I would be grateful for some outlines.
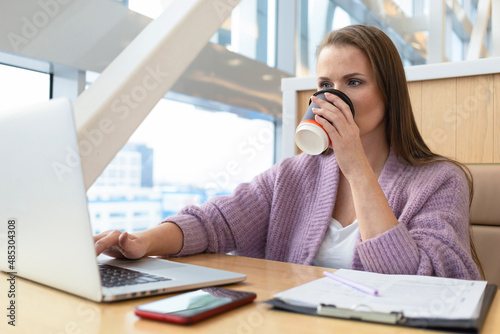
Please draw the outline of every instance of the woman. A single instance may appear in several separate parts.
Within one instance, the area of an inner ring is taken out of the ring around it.
[[[248,183],[241,184],[231,196],[218,197],[198,207],[190,206],[151,229],[134,234],[107,232],[95,237],[97,252],[119,257],[137,258],[147,255],[186,255],[204,252],[234,252],[239,255],[306,264],[349,268],[389,274],[413,274],[472,279],[480,279],[480,272],[473,258],[469,234],[469,214],[470,192],[468,177],[458,163],[432,153],[424,143],[416,127],[411,108],[403,66],[395,46],[384,33],[374,27],[355,25],[329,33],[318,48],[317,89],[334,88],[342,91],[352,100],[356,114],[354,120],[347,104],[331,93],[326,97],[331,103],[314,98],[316,119],[328,133],[332,143],[328,151],[318,156],[303,154],[283,160]]]

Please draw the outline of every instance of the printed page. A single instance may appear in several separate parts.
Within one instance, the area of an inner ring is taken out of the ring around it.
[[[274,296],[287,302],[299,305],[317,307],[320,303],[334,305],[339,308],[354,309],[366,311],[389,312],[403,312],[405,317],[416,318],[422,318],[469,319],[477,317],[478,306],[486,286],[487,281],[475,281],[411,275],[388,275],[352,270],[342,269],[335,272],[335,274],[356,282],[378,289],[379,296],[372,296],[327,277],[322,278],[279,293]]]

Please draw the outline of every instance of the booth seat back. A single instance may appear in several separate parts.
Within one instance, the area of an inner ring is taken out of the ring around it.
[[[497,284],[500,289],[500,165],[467,165],[473,177],[474,187],[474,195],[471,208],[472,238],[485,273],[487,282]]]

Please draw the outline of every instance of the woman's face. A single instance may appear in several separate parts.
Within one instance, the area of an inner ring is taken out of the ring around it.
[[[354,120],[360,131],[360,138],[369,137],[373,135],[381,135],[385,136],[385,106],[382,95],[376,83],[373,71],[370,63],[364,52],[353,46],[327,46],[322,49],[318,57],[317,74],[317,84],[318,90],[328,88],[333,88],[341,91],[347,95],[352,101],[355,112]]]

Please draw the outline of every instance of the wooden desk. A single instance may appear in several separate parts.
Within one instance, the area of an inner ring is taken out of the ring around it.
[[[17,277],[17,307],[16,328],[7,325],[5,300],[7,300],[7,274],[0,273],[0,304],[1,314],[0,333],[54,334],[135,333],[215,333],[219,334],[232,333],[358,333],[417,333],[417,329],[310,316],[270,310],[262,301],[272,298],[275,293],[321,277],[324,268],[216,254],[205,254],[172,260],[177,261],[244,273],[248,276],[245,282],[227,286],[234,289],[257,292],[256,302],[188,327],[140,319],[133,312],[135,306],[165,297],[165,295],[108,304],[100,304],[88,301]],[[500,294],[497,294],[489,313],[481,334],[497,333],[500,326]]]

